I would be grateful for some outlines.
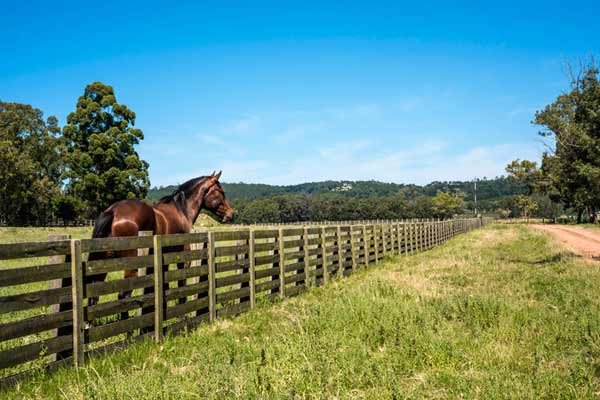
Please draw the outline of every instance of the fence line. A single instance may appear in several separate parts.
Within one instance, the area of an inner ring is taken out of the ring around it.
[[[376,264],[387,256],[413,253],[435,247],[456,235],[486,225],[491,219],[472,219],[381,221],[377,223],[307,224],[275,228],[247,227],[234,230],[209,230],[184,234],[153,236],[148,231],[137,237],[71,240],[67,237],[54,236],[47,242],[0,244],[0,260],[8,260],[16,267],[0,271],[0,357],[0,385],[14,384],[39,369],[52,369],[64,365],[83,366],[87,356],[111,350],[148,338],[161,342],[165,334],[174,333],[223,316],[238,314],[254,307],[258,298],[294,296],[312,286],[320,286]],[[120,252],[120,258],[89,259],[90,254],[107,251]],[[124,279],[122,271],[138,270],[138,276]],[[106,280],[91,280],[101,274],[109,274]],[[118,293],[131,290],[132,296],[123,297]]]

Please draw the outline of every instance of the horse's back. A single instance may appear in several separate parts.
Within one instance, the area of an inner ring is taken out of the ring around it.
[[[107,211],[113,214],[112,232],[111,236],[136,236],[139,231],[155,231],[156,223],[154,212],[151,206],[141,200],[122,200],[112,205]]]

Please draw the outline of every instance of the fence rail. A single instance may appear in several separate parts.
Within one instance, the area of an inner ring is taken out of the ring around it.
[[[446,241],[456,235],[485,225],[490,219],[473,219],[384,221],[368,224],[348,224],[295,225],[275,228],[247,227],[234,230],[211,230],[187,234],[156,236],[146,232],[137,237],[72,240],[56,234],[46,242],[0,244],[0,262],[10,262],[9,267],[0,271],[0,384],[7,385],[17,382],[39,369],[52,369],[62,365],[82,366],[87,356],[118,348],[146,338],[161,341],[164,336],[222,316],[238,314],[255,307],[257,299],[264,297],[286,297],[296,295],[311,286],[319,286],[380,262],[384,257],[427,250]],[[120,252],[118,258],[96,259],[89,254],[108,251]],[[123,271],[139,270],[136,277],[123,278]],[[130,291],[131,296],[120,296],[123,291]],[[105,280],[93,278],[108,274]]]

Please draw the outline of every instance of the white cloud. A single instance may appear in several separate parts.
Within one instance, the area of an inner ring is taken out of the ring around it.
[[[293,160],[285,160],[275,164],[258,161],[252,161],[245,163],[223,163],[223,168],[228,177],[226,180],[233,181],[259,182],[273,184],[292,184],[311,181],[320,181],[329,179],[342,180],[377,180],[389,182],[425,184],[432,181],[467,180],[477,177],[493,177],[505,174],[504,168],[514,158],[529,159],[539,159],[542,149],[536,143],[511,143],[496,145],[474,147],[453,155],[446,144],[439,142],[430,142],[397,151],[387,152],[383,149],[374,149],[373,144],[367,141],[356,141],[347,144],[341,143],[317,150],[314,156]]]

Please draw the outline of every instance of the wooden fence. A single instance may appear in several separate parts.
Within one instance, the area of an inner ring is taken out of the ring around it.
[[[377,224],[311,225],[272,228],[240,228],[233,230],[212,230],[185,234],[154,236],[149,233],[136,237],[73,240],[57,237],[45,242],[0,244],[0,293],[0,385],[12,384],[37,371],[55,368],[62,365],[83,366],[86,357],[148,338],[160,342],[164,336],[222,316],[238,314],[254,307],[258,299],[265,297],[284,297],[296,295],[310,286],[318,286],[351,274],[358,269],[370,267],[386,257],[426,250],[442,243],[456,235],[485,225],[489,219],[474,218],[440,221],[429,220],[383,221]],[[87,258],[91,253],[120,250],[122,257],[97,260]],[[138,276],[125,279],[122,272],[138,269]],[[108,274],[107,280],[91,282],[91,278],[100,274]],[[134,291],[130,297],[120,298],[117,293],[126,290]],[[97,303],[90,303],[89,298],[100,298]]]

